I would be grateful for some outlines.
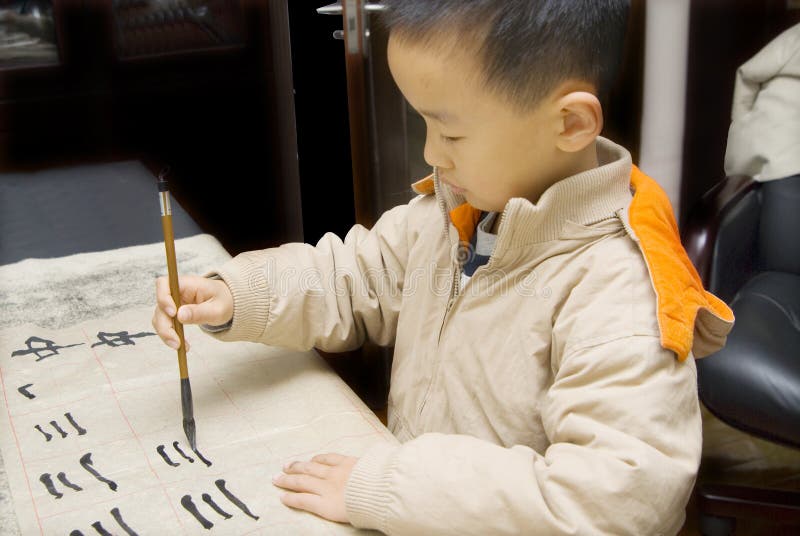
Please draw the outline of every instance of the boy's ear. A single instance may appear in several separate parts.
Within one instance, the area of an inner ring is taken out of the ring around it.
[[[602,107],[597,97],[592,93],[584,91],[573,91],[561,97],[557,102],[560,112],[560,131],[557,138],[557,147],[566,152],[576,152],[582,150],[595,140],[602,130],[603,124]]]

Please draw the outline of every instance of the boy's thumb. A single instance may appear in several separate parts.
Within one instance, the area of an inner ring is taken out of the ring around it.
[[[211,324],[213,325],[221,323],[217,317],[219,316],[216,312],[213,307],[208,304],[190,304],[181,306],[178,312],[178,320],[184,324]]]

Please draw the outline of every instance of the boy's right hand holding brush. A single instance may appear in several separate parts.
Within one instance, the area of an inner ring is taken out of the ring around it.
[[[156,296],[158,306],[155,311],[152,321],[152,325],[161,339],[169,346],[174,349],[178,348],[180,344],[178,335],[173,326],[173,318],[176,314],[179,321],[183,324],[201,324],[213,326],[219,326],[227,324],[233,318],[233,297],[228,287],[223,281],[199,276],[186,275],[179,277],[179,282],[182,306],[176,311],[175,304],[170,293],[168,277],[159,277],[156,281]]]

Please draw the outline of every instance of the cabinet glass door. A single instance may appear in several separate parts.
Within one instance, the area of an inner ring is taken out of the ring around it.
[[[52,2],[48,0],[19,0],[0,4],[0,69],[58,63],[59,59]]]
[[[112,4],[117,54],[120,59],[242,46],[243,40],[242,16],[240,2],[232,0],[114,0]]]

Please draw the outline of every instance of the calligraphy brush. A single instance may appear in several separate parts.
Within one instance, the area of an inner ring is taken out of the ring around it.
[[[196,450],[196,432],[193,414],[193,408],[191,388],[188,373],[183,326],[177,318],[177,311],[181,305],[177,265],[174,242],[174,234],[172,224],[172,215],[168,185],[165,178],[166,169],[159,174],[158,181],[158,187],[161,209],[161,217],[166,253],[170,291],[176,307],[176,314],[173,320],[173,326],[180,339],[180,345],[177,351],[181,385],[181,396],[183,423],[183,428],[192,450]]]

